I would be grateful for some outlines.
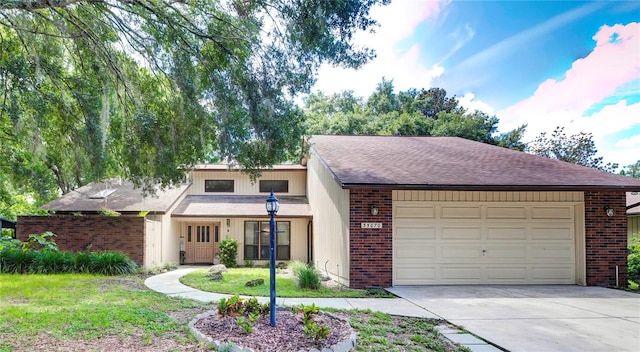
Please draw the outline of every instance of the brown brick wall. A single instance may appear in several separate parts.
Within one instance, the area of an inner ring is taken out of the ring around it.
[[[588,286],[607,286],[616,284],[616,265],[619,270],[618,282],[621,286],[626,284],[627,273],[626,269],[627,259],[627,225],[625,192],[595,192],[585,192],[585,240],[586,280]],[[605,212],[605,208],[609,206],[615,208],[615,215],[609,218]]]
[[[352,189],[350,193],[350,286],[354,288],[363,288],[375,286],[382,287],[392,287],[392,190],[358,189]],[[362,222],[382,223],[382,229],[364,229],[360,227]],[[371,205],[375,205],[379,211],[378,215],[371,215]]]
[[[39,234],[49,231],[56,234],[55,240],[61,250],[76,251],[84,251],[90,245],[92,251],[113,250],[123,252],[139,265],[143,264],[145,230],[145,217],[131,216],[124,216],[114,217],[94,215],[77,216],[69,215],[54,215],[50,216],[18,216],[16,235],[17,239],[24,241],[28,238],[29,234]]]

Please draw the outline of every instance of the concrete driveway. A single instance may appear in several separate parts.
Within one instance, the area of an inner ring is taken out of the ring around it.
[[[640,351],[640,295],[617,290],[597,287],[565,286],[396,286],[389,291],[459,326],[502,348],[511,351],[584,351]]]

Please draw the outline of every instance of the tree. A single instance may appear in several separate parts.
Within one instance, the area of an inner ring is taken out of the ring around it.
[[[529,144],[527,150],[531,153],[554,159],[594,168],[610,172],[614,172],[619,165],[610,163],[604,164],[602,157],[596,157],[597,151],[592,134],[581,132],[571,136],[567,136],[563,127],[558,126],[548,138],[546,132],[541,133],[534,141]]]
[[[296,157],[301,144],[303,115],[293,102],[296,95],[309,90],[321,63],[357,68],[375,56],[371,50],[353,46],[352,39],[355,31],[372,29],[376,24],[369,16],[370,8],[389,0],[274,1],[270,0],[117,1],[97,0],[14,0],[0,2],[0,83],[3,87],[0,103],[0,129],[2,156],[10,147],[18,151],[20,171],[3,164],[0,171],[10,175],[13,183],[32,166],[45,171],[63,194],[90,181],[118,174],[148,186],[159,183],[165,186],[181,182],[186,169],[203,160],[228,160],[253,170]]]
[[[309,95],[304,101],[304,113],[307,124],[307,134],[356,134],[427,136],[455,136],[517,150],[524,150],[525,144],[522,140],[526,125],[502,134],[497,134],[498,118],[479,111],[469,112],[463,108],[455,97],[447,97],[446,91],[440,88],[422,89],[419,93],[415,88],[395,94],[392,80],[383,79],[363,104],[362,99],[354,97],[352,91],[326,96],[322,92]]]
[[[624,175],[635,178],[640,178],[640,160],[639,160],[634,164],[633,164],[625,166],[621,172],[622,175]]]

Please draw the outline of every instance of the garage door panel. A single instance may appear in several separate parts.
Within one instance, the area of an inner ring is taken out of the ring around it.
[[[531,214],[532,219],[556,219],[571,220],[573,216],[572,207],[568,206],[532,206],[531,210]]]
[[[508,267],[502,266],[486,266],[487,279],[493,281],[499,281],[502,283],[506,283],[523,282],[527,280],[528,268],[525,266]]]
[[[563,246],[531,246],[532,257],[534,261],[545,262],[552,261],[558,263],[569,263],[574,262],[574,257],[575,249],[573,245],[567,245]]]
[[[479,260],[482,256],[482,250],[479,245],[439,245],[440,250],[440,254],[438,258],[444,263],[449,263],[459,261],[464,262],[475,261]]]
[[[426,263],[432,263],[436,258],[436,250],[435,246],[426,246],[422,244],[418,243],[411,244],[411,243],[399,245],[395,252],[394,256],[398,257],[402,257],[404,263],[415,263],[416,261]]]
[[[469,283],[481,282],[482,275],[482,271],[480,267],[462,266],[449,266],[445,267],[440,267],[440,277],[443,281],[452,280],[461,280],[465,281]]]
[[[497,226],[487,225],[487,240],[496,240],[500,241],[509,240],[526,240],[527,234],[527,230],[524,226],[504,225]]]
[[[436,231],[435,227],[426,227],[422,228],[416,227],[402,227],[397,229],[397,239],[401,241],[404,240],[412,240],[431,239],[435,239],[436,235]]]
[[[528,252],[526,245],[510,246],[502,245],[500,246],[486,246],[483,259],[488,262],[515,262],[513,261],[522,262],[527,262]]]
[[[400,218],[435,218],[435,206],[414,207],[406,206],[401,207],[397,207],[395,210],[395,217]]]
[[[563,226],[545,225],[534,225],[531,231],[533,240],[553,240],[551,241],[561,240],[574,241],[574,233],[573,226],[567,225]]]
[[[532,269],[532,280],[539,282],[551,283],[566,284],[572,284],[575,282],[574,275],[574,268],[570,265],[565,266],[541,267],[536,267]]]
[[[486,219],[526,219],[527,217],[526,207],[522,206],[516,207],[501,207],[487,206],[487,214]]]
[[[481,209],[475,206],[471,207],[453,206],[442,206],[441,211],[441,219],[481,219]]]
[[[413,266],[407,267],[403,266],[396,269],[396,279],[400,280],[405,284],[419,284],[426,281],[436,281],[436,267],[432,266]]]
[[[441,234],[440,238],[443,240],[480,240],[482,237],[482,231],[480,226],[463,227],[455,226],[442,226],[441,230]]]

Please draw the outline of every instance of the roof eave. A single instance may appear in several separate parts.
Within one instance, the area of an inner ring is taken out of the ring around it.
[[[419,190],[478,191],[607,191],[620,192],[639,191],[640,187],[636,186],[618,186],[578,185],[463,185],[445,185],[423,184],[385,184],[363,183],[345,183],[339,185],[344,189],[354,189],[373,188],[399,190]]]

